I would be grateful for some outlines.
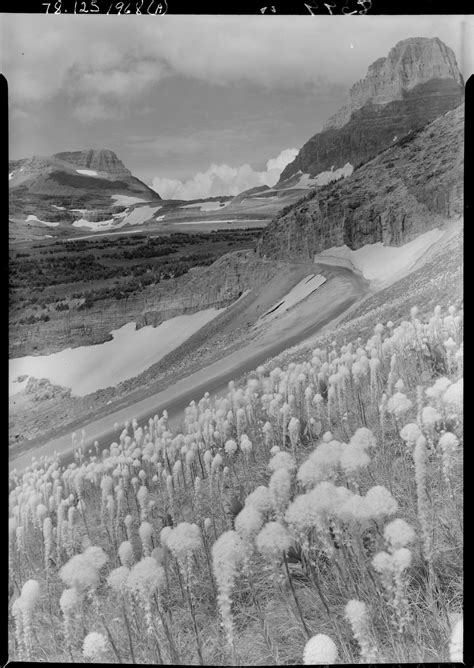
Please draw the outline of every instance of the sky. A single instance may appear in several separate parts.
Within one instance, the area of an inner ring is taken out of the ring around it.
[[[189,198],[239,193],[247,187],[275,184],[280,172],[309,138],[322,129],[324,122],[344,103],[351,85],[365,76],[368,66],[403,38],[420,36],[438,37],[453,49],[465,80],[474,70],[473,16],[160,16],[132,16],[1,14],[0,19],[0,69],[9,82],[10,159],[90,148],[112,148],[134,175],[155,187],[162,196]]]

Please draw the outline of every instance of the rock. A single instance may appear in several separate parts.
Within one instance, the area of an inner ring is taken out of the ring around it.
[[[459,106],[464,97],[463,81],[453,51],[437,38],[411,38],[400,42],[391,50],[386,58],[379,58],[369,68],[366,77],[351,88],[348,101],[338,112],[327,121],[322,131],[311,138],[302,148],[294,161],[285,168],[280,177],[280,183],[300,171],[314,176],[333,167],[338,169],[349,161],[354,167],[366,161],[410,132],[417,130],[441,115]]]
[[[424,232],[437,227],[449,218],[461,215],[463,211],[463,147],[464,105],[460,105],[417,132],[410,134],[339,182],[315,189],[267,226],[259,242],[258,253],[262,257],[298,260],[312,260],[315,254],[334,246],[346,245],[355,250],[366,244],[381,242],[387,245],[402,245]]]

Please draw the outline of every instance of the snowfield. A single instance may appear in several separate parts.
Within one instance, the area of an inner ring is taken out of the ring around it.
[[[123,195],[119,194],[116,194],[111,196],[115,201],[116,206],[127,206],[135,204],[144,203],[146,200],[136,197]]]
[[[211,308],[188,315],[183,315],[167,320],[156,327],[146,326],[136,331],[134,322],[127,323],[121,328],[111,332],[113,340],[100,344],[65,349],[59,352],[42,356],[29,356],[9,360],[9,392],[10,396],[24,388],[24,382],[20,383],[15,380],[24,375],[40,378],[47,378],[51,383],[69,388],[75,396],[84,396],[97,390],[115,385],[122,381],[138,375],[176,348],[197,331],[225,310]]]
[[[265,313],[258,319],[267,321],[279,316],[282,313],[288,310],[303,300],[316,290],[326,282],[326,278],[319,274],[310,274],[303,279],[296,285],[280,300],[276,303]]]
[[[347,246],[333,247],[316,255],[314,259],[315,263],[319,261],[329,264],[339,264],[359,271],[368,280],[374,283],[377,288],[390,284],[409,271],[427,250],[445,234],[443,230],[435,229],[423,234],[411,241],[399,247],[385,246],[381,242],[367,245],[354,251]]]
[[[207,211],[213,211],[222,209],[226,207],[228,202],[224,202],[216,201],[218,202],[213,202],[195,203],[178,207],[181,209],[199,209],[204,212]]]
[[[31,214],[27,216],[26,221],[27,222],[37,222],[51,227],[55,227],[59,225],[59,223],[57,222],[49,222],[38,219],[36,215]]]
[[[76,172],[82,175],[90,176],[94,177],[98,177],[99,176],[97,172],[95,170],[83,169],[77,169]]]
[[[156,212],[162,208],[161,206],[154,207],[148,206],[141,206],[136,208],[129,214],[124,219],[121,225],[139,225],[150,219]]]
[[[104,230],[113,228],[114,218],[103,221],[95,222],[89,221],[83,218],[80,219],[73,222],[73,227],[85,228],[83,227],[89,228],[93,230]]]

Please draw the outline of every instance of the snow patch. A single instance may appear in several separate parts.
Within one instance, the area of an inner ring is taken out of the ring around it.
[[[97,177],[99,176],[97,172],[95,170],[83,169],[77,169],[76,172],[82,175]]]
[[[429,248],[445,234],[443,230],[435,229],[422,234],[400,247],[384,246],[382,242],[366,245],[356,250],[351,250],[348,246],[332,247],[316,255],[314,259],[315,263],[319,261],[329,264],[341,264],[354,268],[362,273],[364,277],[378,287],[388,285],[407,273]]]
[[[134,322],[128,323],[119,329],[112,331],[113,340],[101,344],[65,349],[59,352],[42,356],[28,356],[9,360],[9,378],[16,378],[25,374],[38,378],[46,378],[53,384],[69,388],[75,396],[84,396],[97,390],[116,385],[120,382],[140,374],[180,345],[201,328],[225,310],[211,308],[188,315],[181,315],[163,322],[158,327],[146,326],[136,331]],[[18,385],[14,380],[9,386],[16,394]]]
[[[10,376],[9,381],[9,396],[13,396],[21,391],[26,387],[29,377],[27,376],[21,381],[17,380],[22,376],[19,375],[13,379]]]
[[[26,221],[27,222],[37,222],[51,227],[55,227],[59,225],[59,223],[57,222],[49,222],[38,219],[36,215],[31,215],[31,214],[27,216]]]
[[[85,227],[94,230],[100,230],[111,229],[114,222],[114,218],[103,221],[95,222],[89,221],[82,218],[73,222],[72,226],[81,228]]]
[[[203,212],[208,211],[213,211],[222,209],[226,207],[228,202],[222,202],[218,201],[216,202],[211,202],[195,203],[187,205],[184,205],[178,208],[185,209],[198,209]]]
[[[260,219],[246,219],[244,220],[238,219],[236,220],[201,220],[197,221],[179,222],[173,223],[176,225],[198,225],[205,224],[226,223],[239,223],[254,222],[258,222]]]
[[[52,204],[53,207],[59,210],[65,210],[65,207]]]
[[[136,197],[119,194],[116,194],[111,196],[116,202],[115,204],[118,206],[127,206],[135,204],[144,203],[146,200]]]
[[[150,219],[158,210],[162,208],[161,206],[154,207],[148,206],[143,206],[137,207],[125,218],[121,225],[139,225]]]
[[[304,278],[296,285],[282,298],[271,307],[266,313],[261,316],[259,320],[265,319],[265,321],[277,317],[282,313],[286,311],[307,297],[326,282],[326,278],[320,274],[310,274]]]

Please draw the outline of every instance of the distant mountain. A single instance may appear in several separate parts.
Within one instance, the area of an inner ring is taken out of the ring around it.
[[[332,168],[341,168],[347,163],[357,166],[371,158],[409,133],[420,128],[446,112],[457,107],[464,100],[464,85],[453,51],[437,38],[418,38],[402,40],[394,46],[386,57],[377,59],[368,69],[367,76],[352,87],[345,105],[327,121],[322,131],[312,137],[301,149],[294,161],[285,167],[280,178],[281,183],[299,172],[313,177]]]
[[[261,257],[311,261],[315,254],[329,248],[345,245],[354,250],[366,245],[379,242],[395,246],[404,244],[424,232],[438,227],[448,219],[462,214],[463,206],[464,104],[448,112],[423,128],[406,136],[338,182],[314,189],[294,205],[284,210],[267,226],[259,242],[258,251]]]
[[[36,156],[27,159],[10,161],[9,165],[10,211],[10,219],[19,221],[34,217],[50,223],[71,223],[78,219],[77,210],[81,209],[89,213],[89,220],[106,221],[125,209],[124,204],[161,202],[160,196],[132,174],[124,165],[113,151],[107,149],[91,150],[58,153],[51,156]]]

